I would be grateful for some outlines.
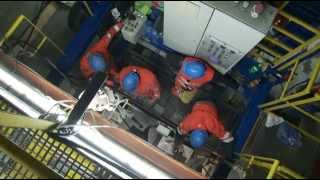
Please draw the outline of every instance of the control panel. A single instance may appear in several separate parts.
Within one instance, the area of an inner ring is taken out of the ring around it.
[[[137,11],[135,11],[125,20],[125,24],[121,31],[122,34],[125,40],[126,40],[135,45],[142,34],[142,33],[145,21],[146,23],[147,18],[146,16],[142,14]]]
[[[197,52],[196,56],[201,57],[206,60],[211,65],[215,67],[219,72],[223,72],[227,69],[230,69],[237,61],[237,60],[243,56],[242,52],[235,48],[219,40],[213,36],[209,35],[205,37],[201,43]]]
[[[200,57],[207,61],[218,71],[223,74],[227,73],[237,63],[266,35],[262,33],[233,17],[217,9],[215,9],[206,29],[198,47],[196,54],[196,56]]]

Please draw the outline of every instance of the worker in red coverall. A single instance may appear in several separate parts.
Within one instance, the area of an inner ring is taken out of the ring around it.
[[[182,66],[179,71],[176,77],[175,81],[175,85],[172,89],[172,93],[176,96],[178,96],[184,91],[193,91],[195,94],[199,88],[206,83],[212,80],[214,76],[215,72],[212,68],[203,61],[200,59],[193,57],[186,57],[182,63]]]
[[[117,74],[115,66],[111,61],[111,57],[108,51],[108,48],[113,37],[120,31],[123,26],[123,22],[119,22],[112,27],[108,29],[105,35],[97,42],[91,47],[89,49],[82,57],[80,63],[80,69],[82,73],[85,78],[90,79],[95,73],[99,71],[101,72],[105,72],[112,77],[117,75],[115,74]],[[113,84],[111,80],[107,82],[111,85]]]
[[[201,101],[196,103],[193,107],[192,112],[185,117],[183,121],[179,124],[178,129],[178,133],[181,135],[185,135],[191,133],[190,138],[190,142],[192,146],[196,149],[201,148],[206,142],[208,138],[208,133],[210,133],[221,140],[222,142],[229,143],[233,141],[233,138],[230,132],[226,131],[222,123],[219,118],[217,109],[213,103],[205,101]]]
[[[160,86],[159,82],[157,78],[153,72],[145,68],[137,66],[130,66],[123,68],[120,72],[119,77],[121,88],[125,91],[130,94],[132,94],[137,97],[141,97],[146,98],[152,103],[160,97]]]

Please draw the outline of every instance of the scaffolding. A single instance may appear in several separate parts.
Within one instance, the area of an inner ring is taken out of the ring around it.
[[[316,64],[313,69],[306,81],[306,85],[304,89],[295,93],[289,93],[288,90],[289,85],[293,80],[297,73],[298,66],[302,63],[303,57],[299,57],[290,62],[285,66],[291,67],[290,74],[287,80],[284,84],[283,89],[279,98],[269,102],[263,104],[259,106],[262,110],[268,113],[286,109],[290,108],[298,112],[305,117],[312,120],[316,123],[320,123],[320,119],[315,112],[311,112],[305,107],[312,105],[316,105],[320,101],[320,97],[318,83],[319,76],[320,70],[320,65],[318,57],[315,60]],[[288,122],[292,127],[298,129],[302,134],[320,144],[320,138],[316,135],[314,135],[294,123]],[[316,45],[313,49],[319,49],[320,45]],[[309,51],[305,53],[310,55]],[[313,51],[312,48],[310,51]]]
[[[318,83],[320,68],[319,58],[315,57],[316,64],[313,66],[312,71],[309,75],[308,79],[306,80],[304,89],[294,93],[289,92],[289,86],[294,80],[297,74],[299,67],[303,64],[302,62],[307,59],[311,61],[313,55],[319,51],[320,47],[319,41],[320,37],[320,30],[314,27],[300,19],[291,15],[283,9],[290,3],[287,1],[278,8],[278,15],[298,25],[313,35],[308,38],[303,40],[299,37],[275,25],[273,28],[289,38],[294,40],[300,44],[294,49],[289,49],[284,43],[272,38],[269,34],[265,39],[287,51],[287,53],[280,56],[274,56],[275,60],[272,65],[275,68],[281,72],[289,72],[289,75],[285,83],[279,98],[263,104],[259,106],[263,111],[268,113],[271,112],[276,114],[284,110],[292,109],[300,114],[316,123],[320,123],[320,118],[318,117],[316,112],[308,110],[307,106],[316,105],[320,100],[319,88]],[[302,134],[320,144],[320,138],[301,127],[297,123],[288,122],[292,127],[298,129]],[[268,53],[272,55],[274,53]]]
[[[263,59],[265,63],[269,64],[274,68],[280,71],[284,70],[294,63],[294,58],[303,58],[319,50],[319,46],[310,50],[314,44],[319,40],[320,36],[320,30],[312,26],[301,19],[290,14],[283,9],[290,3],[286,0],[278,9],[277,17],[280,17],[284,19],[288,22],[298,26],[312,35],[311,37],[303,38],[298,34],[291,31],[284,26],[277,24],[277,22],[274,22],[272,29],[275,33],[270,33],[251,51],[251,55],[256,58]],[[281,39],[288,39],[298,44],[295,48],[291,46],[286,42],[280,39],[276,34],[286,38]],[[272,57],[273,57],[273,61],[267,60],[264,55],[266,53]],[[305,50],[308,49],[308,51]]]

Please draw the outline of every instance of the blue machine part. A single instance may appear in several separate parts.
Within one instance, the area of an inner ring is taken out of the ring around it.
[[[131,73],[127,74],[125,78],[124,77],[122,84],[123,82],[123,87],[125,91],[129,93],[133,93],[137,87],[139,83],[139,77],[137,73],[135,72],[129,72]]]
[[[161,14],[162,13],[159,9],[155,8],[151,8],[152,10],[151,14],[149,15],[149,19],[152,21],[156,21],[157,19]]]
[[[279,125],[278,128],[276,136],[280,142],[290,147],[294,148],[298,148],[302,146],[302,140],[301,142],[302,137],[298,130],[297,130],[292,127],[290,127],[287,123],[283,123]]]
[[[198,149],[205,145],[208,139],[208,133],[206,131],[199,129],[197,129],[193,131],[192,132],[190,136],[190,142],[192,147],[196,149]]]
[[[65,55],[61,57],[58,61],[56,65],[59,70],[64,73],[68,73],[72,68],[80,59],[81,56],[84,52],[101,27],[101,23],[100,23],[102,19],[106,13],[111,7],[111,3],[107,1],[88,1],[89,5],[93,12],[94,16],[89,16],[81,26],[80,30],[74,37],[67,47],[64,49]],[[51,71],[48,77],[48,80],[57,85],[64,79],[59,73],[55,71]]]
[[[198,61],[190,61],[192,62],[187,62],[183,63],[182,69],[184,74],[191,78],[192,79],[197,79],[203,77],[205,73],[205,66],[202,62]]]
[[[252,89],[250,88],[245,88],[244,94],[247,98],[249,103],[248,104],[246,110],[243,115],[240,119],[240,123],[234,135],[235,139],[234,151],[240,153],[242,150],[248,137],[253,129],[255,123],[260,113],[259,105],[265,102],[269,93],[271,89],[274,84],[273,84],[266,80],[263,80],[258,86]]]
[[[260,66],[259,68],[259,63],[255,60],[251,58],[247,57],[244,57],[234,68],[233,70],[239,71],[245,78],[246,82],[247,82],[261,78],[263,75],[263,71],[262,73]]]
[[[153,26],[153,22],[149,21],[147,21],[144,26],[144,34],[143,32],[144,37],[148,39],[151,43],[151,44],[160,49],[167,52],[173,52],[175,51],[169,48],[163,44],[163,38],[161,34],[157,32],[155,28]]]
[[[277,84],[283,81],[281,77],[278,76],[281,75],[278,71],[270,67],[269,67],[264,71],[262,71],[262,70],[259,63],[255,60],[246,56],[233,68],[233,71],[239,71],[242,76],[243,74],[244,80],[243,82],[239,82],[243,85],[241,86],[247,86],[249,82],[255,80],[265,78],[270,80],[271,77],[274,81],[271,83],[276,84]]]
[[[90,54],[88,58],[89,62],[90,65],[93,70],[93,71],[98,72],[103,72],[107,69],[107,65],[105,61],[103,56],[99,54],[95,53],[97,54]]]

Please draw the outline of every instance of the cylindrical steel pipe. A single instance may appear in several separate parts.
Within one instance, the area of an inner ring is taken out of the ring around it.
[[[59,107],[56,101],[33,86],[30,83],[17,73],[16,67],[21,65],[13,58],[11,62],[1,59],[0,68],[0,92],[1,96],[14,105],[27,115],[31,117],[38,118],[42,114],[53,112],[59,114],[66,114]],[[12,66],[11,67],[12,63],[16,63],[16,66]]]

